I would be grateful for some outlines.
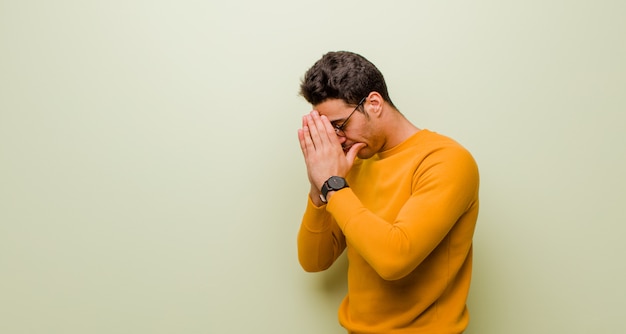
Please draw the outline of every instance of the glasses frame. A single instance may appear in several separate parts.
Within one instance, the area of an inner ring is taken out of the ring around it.
[[[347,124],[347,123],[352,116],[366,100],[367,97],[363,97],[360,101],[356,106],[355,108],[349,115],[341,124],[337,125],[334,126],[334,128],[336,135],[341,137],[345,137],[345,128]]]

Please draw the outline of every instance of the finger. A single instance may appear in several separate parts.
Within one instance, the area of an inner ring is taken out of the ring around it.
[[[305,153],[308,157],[308,155],[316,150],[316,147],[314,142],[312,139],[310,131],[310,127],[306,126],[304,126],[302,130],[304,139],[304,148],[306,151]]]
[[[319,133],[324,145],[328,148],[332,148],[342,153],[341,145],[335,131],[335,129],[330,121],[326,115],[320,115],[316,112],[312,115],[315,120],[317,127]]]
[[[314,110],[311,114],[314,122],[315,122],[316,128],[320,135],[320,138],[327,142],[336,137],[334,132],[334,128],[329,134],[329,129],[331,129],[332,125],[328,119],[325,115],[320,115],[318,111]]]
[[[327,137],[332,145],[336,145],[334,146],[340,145],[338,138],[336,134],[335,129],[329,119],[325,115],[321,115],[323,116],[320,116],[321,120],[324,125],[324,130],[326,133]]]
[[[359,150],[366,146],[365,145],[364,143],[357,143],[353,145],[352,146],[346,154],[346,159],[351,166],[353,163]]]
[[[303,116],[302,122],[303,124],[302,131],[304,142],[306,145],[304,146],[308,145],[308,149],[315,149],[315,144],[312,140],[311,135],[312,137],[311,130],[311,125],[310,114],[306,114],[308,115]]]
[[[305,139],[304,130],[302,129],[298,129],[298,137],[301,149],[303,154],[306,160],[307,154],[307,152]]]
[[[307,116],[308,129],[310,133],[310,137],[316,149],[320,149],[323,147],[325,140],[327,143],[327,136],[323,132],[323,125],[320,121],[319,123],[315,120],[314,115],[318,112],[314,111]],[[318,118],[319,120],[319,116],[315,116]]]

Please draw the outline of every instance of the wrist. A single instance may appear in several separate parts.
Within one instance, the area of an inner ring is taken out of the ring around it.
[[[327,202],[331,200],[330,199],[332,196],[333,195],[337,192],[333,190],[329,191],[326,195],[325,198]]]
[[[319,198],[323,203],[327,203],[330,196],[335,192],[344,188],[349,187],[346,181],[343,177],[335,176],[331,176],[323,185],[321,188]]]
[[[325,203],[321,201],[320,196],[321,194],[320,189],[319,189],[312,184],[310,189],[309,196],[309,197],[314,205],[318,207],[323,206]]]

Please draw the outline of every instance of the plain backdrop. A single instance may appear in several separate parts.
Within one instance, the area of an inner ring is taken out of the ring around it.
[[[325,273],[304,273],[296,260],[296,236],[309,187],[297,139],[301,116],[311,108],[297,93],[302,74],[328,50],[351,50],[366,56],[385,74],[394,104],[416,125],[456,138],[474,154],[481,171],[481,210],[475,237],[475,265],[470,299],[470,334],[625,333],[623,314],[626,307],[626,205],[626,3],[620,0],[440,1],[256,1],[140,0],[86,1],[0,0],[0,334],[202,333],[345,333],[337,321],[337,308],[346,291],[344,257]]]

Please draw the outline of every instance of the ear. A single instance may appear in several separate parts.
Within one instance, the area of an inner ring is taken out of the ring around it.
[[[374,117],[380,117],[382,113],[384,100],[381,95],[377,92],[375,91],[371,91],[367,98],[367,105],[370,107],[366,110]]]

